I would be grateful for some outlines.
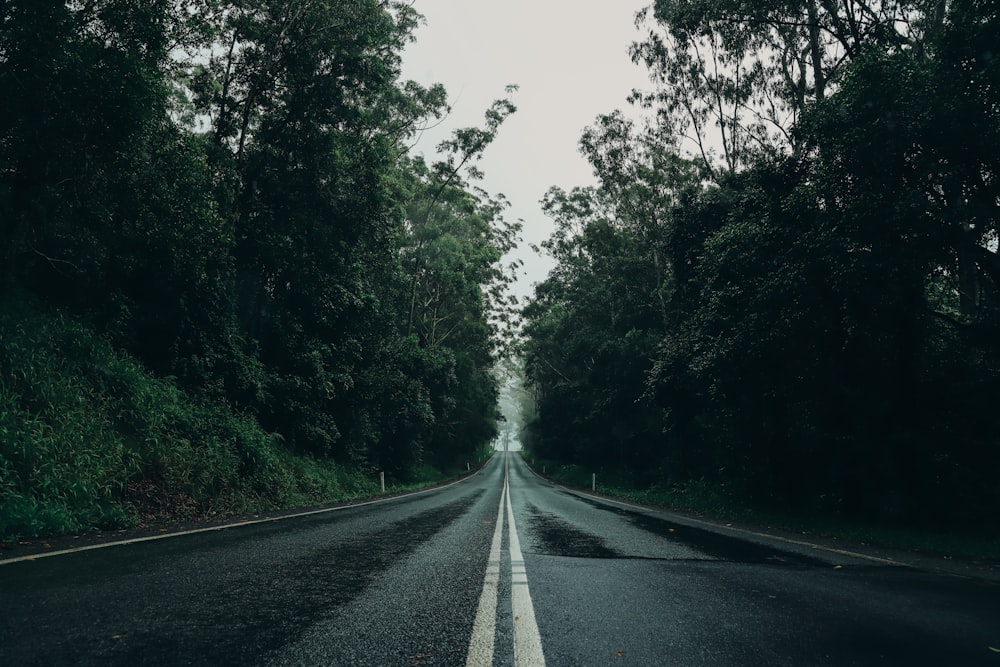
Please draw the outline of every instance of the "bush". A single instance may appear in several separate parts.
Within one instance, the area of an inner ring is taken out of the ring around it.
[[[80,322],[59,313],[47,311],[23,295],[12,295],[0,302],[0,540],[130,526],[145,522],[199,518],[220,514],[249,513],[353,498],[377,492],[377,481],[336,463],[292,454],[283,445],[282,436],[264,432],[252,417],[235,412],[229,405],[184,393],[170,378],[156,378]]]

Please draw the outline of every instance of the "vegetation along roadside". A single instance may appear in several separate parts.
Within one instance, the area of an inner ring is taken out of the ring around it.
[[[0,8],[0,83],[8,93],[0,111],[0,539],[257,511],[369,495],[383,470],[391,485],[420,483],[465,466],[497,433],[495,362],[505,354],[514,305],[508,292],[513,269],[501,259],[518,239],[519,224],[505,220],[506,199],[480,189],[479,160],[511,113],[514,88],[487,108],[481,126],[458,129],[427,158],[408,152],[417,134],[449,113],[445,88],[401,80],[401,54],[422,19],[407,1],[134,3],[106,0],[83,3],[46,3],[18,0]]]
[[[996,43],[1000,18],[996,2],[879,2],[864,10],[855,2],[746,3],[711,0],[704,2],[657,2],[636,17],[643,33],[630,55],[650,73],[650,87],[633,93],[633,101],[654,119],[614,111],[599,118],[581,137],[580,148],[592,166],[596,184],[550,191],[543,202],[556,230],[542,246],[555,265],[525,308],[522,359],[533,415],[521,437],[536,457],[602,475],[609,487],[618,474],[627,493],[654,489],[669,501],[782,516],[792,506],[812,520],[878,525],[890,530],[996,538],[1000,518],[1000,415],[995,405],[1000,392],[1000,66]]]

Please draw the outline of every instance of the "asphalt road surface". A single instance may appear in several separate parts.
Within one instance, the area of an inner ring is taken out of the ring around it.
[[[941,575],[865,558],[716,529],[668,513],[633,508],[565,491],[536,478],[514,454],[496,457],[477,475],[448,487],[373,504],[214,531],[0,564],[0,666],[15,665],[644,665],[1000,665],[1000,584],[991,580]]]

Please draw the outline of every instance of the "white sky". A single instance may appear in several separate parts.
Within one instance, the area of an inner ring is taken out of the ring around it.
[[[486,174],[481,186],[492,194],[503,193],[511,203],[507,218],[524,220],[522,248],[516,254],[527,263],[515,292],[521,297],[532,294],[531,284],[543,280],[551,264],[527,248],[547,238],[553,226],[542,213],[539,202],[550,186],[557,185],[566,189],[595,182],[588,164],[576,149],[581,133],[598,115],[628,106],[626,98],[632,89],[649,87],[644,67],[633,65],[628,56],[629,45],[642,36],[634,27],[634,14],[653,0],[617,0],[584,3],[577,0],[414,0],[413,7],[425,17],[427,23],[416,31],[417,41],[404,52],[403,79],[412,79],[424,85],[443,83],[448,91],[453,111],[440,127],[425,133],[414,150],[432,160],[436,144],[457,128],[483,124],[483,114],[493,100],[504,96],[504,87],[511,82],[521,88],[512,98],[519,111],[506,121],[479,166]]]

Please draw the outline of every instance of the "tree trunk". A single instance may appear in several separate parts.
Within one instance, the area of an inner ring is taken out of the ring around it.
[[[658,250],[654,246],[653,251],[654,268],[656,273],[656,291],[664,335],[669,331],[669,321],[666,300],[663,290],[664,272],[662,266],[662,261]]]
[[[39,196],[39,188],[30,186],[27,179],[15,177],[10,183],[11,189],[10,205],[0,212],[0,262],[0,294],[6,294],[13,286],[15,281],[17,258],[25,243],[25,231],[30,225],[29,212]]]
[[[16,256],[15,239],[17,234],[18,222],[16,215],[5,216],[2,229],[0,229],[0,247],[2,247],[2,260],[3,264],[0,268],[0,294],[6,294],[14,283],[14,265]]]
[[[810,0],[807,5],[810,49],[814,76],[815,100],[822,100],[825,96],[825,76],[823,70],[823,48],[820,41],[820,29],[816,4],[815,0]]]
[[[976,244],[972,236],[973,231],[968,222],[963,222],[957,252],[958,259],[959,299],[960,313],[966,317],[974,317],[978,312],[980,301],[980,292],[979,275],[975,250]]]

